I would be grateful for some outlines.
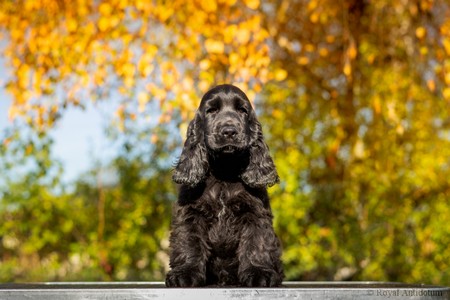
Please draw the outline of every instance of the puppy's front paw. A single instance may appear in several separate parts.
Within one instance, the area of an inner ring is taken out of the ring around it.
[[[273,287],[280,286],[282,282],[282,277],[274,271],[255,267],[246,270],[239,276],[242,286],[251,287]]]
[[[205,285],[205,277],[198,269],[192,268],[175,268],[168,272],[166,279],[166,287],[197,287]]]

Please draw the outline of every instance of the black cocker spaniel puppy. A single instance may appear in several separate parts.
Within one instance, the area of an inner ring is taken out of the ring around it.
[[[264,141],[261,126],[247,97],[240,89],[231,85],[220,85],[205,93],[195,117],[189,124],[186,141],[180,158],[174,170],[173,180],[180,184],[179,199],[175,205],[170,240],[170,270],[166,278],[166,286],[171,287],[189,287],[209,285],[271,287],[281,285],[283,275],[280,244],[272,226],[272,215],[266,187],[277,183],[279,179],[267,146]]]

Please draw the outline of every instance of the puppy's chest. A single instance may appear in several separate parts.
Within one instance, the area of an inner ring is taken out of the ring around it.
[[[229,197],[229,196],[225,189],[221,189],[217,197],[216,198],[216,207],[217,205],[216,214],[219,222],[223,220],[224,216],[228,213],[234,214],[233,213],[233,208],[232,203],[227,203],[227,202],[232,202],[232,200],[228,201]]]
[[[211,247],[214,254],[219,257],[226,257],[233,256],[239,243],[240,237],[240,227],[242,212],[239,196],[233,195],[225,188],[221,188],[216,194],[210,195],[209,203],[211,206],[211,214],[208,220],[209,225],[208,230],[208,236]]]
[[[240,231],[246,214],[250,212],[250,197],[245,191],[235,192],[233,186],[225,185],[220,185],[213,191],[209,195],[207,202],[210,207],[210,213],[208,220],[208,237],[213,251],[220,257],[224,257],[235,251],[239,243]]]
[[[210,212],[208,220],[211,225],[217,225],[230,226],[239,221],[243,214],[250,212],[250,207],[255,205],[255,204],[251,196],[243,189],[237,189],[233,184],[219,184],[209,192],[204,202]]]

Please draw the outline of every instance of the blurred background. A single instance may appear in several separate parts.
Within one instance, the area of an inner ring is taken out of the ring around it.
[[[163,280],[168,265],[168,236],[172,205],[176,199],[176,188],[171,179],[171,170],[181,150],[185,132],[203,93],[216,84],[232,83],[243,89],[254,104],[282,182],[270,189],[275,227],[284,247],[283,261],[287,280],[376,280],[449,285],[450,274],[450,3],[443,0],[244,0],[190,1],[94,0],[2,0],[0,6],[0,282],[55,281]]]

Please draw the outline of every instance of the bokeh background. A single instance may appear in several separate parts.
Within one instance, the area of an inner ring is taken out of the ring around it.
[[[242,88],[253,101],[282,182],[270,189],[275,227],[284,247],[283,258],[287,280],[376,280],[449,285],[450,274],[450,3],[443,0],[220,0],[214,1],[192,0],[92,0],[0,0],[1,103],[0,186],[0,281],[163,280],[168,265],[168,236],[172,205],[176,199],[176,187],[171,181],[171,170],[180,152],[186,128],[204,92],[218,83],[232,83]]]

